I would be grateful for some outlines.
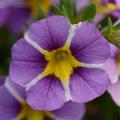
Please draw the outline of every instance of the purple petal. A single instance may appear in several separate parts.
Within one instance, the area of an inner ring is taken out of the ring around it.
[[[71,48],[72,51],[74,56],[79,60],[82,62],[89,63],[104,63],[110,55],[110,47],[108,43],[102,36],[95,26],[89,23],[83,22],[85,23],[81,23],[79,27],[78,26],[76,34],[72,41]]]
[[[60,109],[53,111],[53,114],[60,120],[82,120],[83,117],[85,113],[85,108],[84,104],[80,104],[69,101],[70,102],[66,102]]]
[[[19,103],[8,91],[5,87],[6,86],[1,86],[0,89],[0,120],[7,120],[12,119],[16,117],[20,111],[21,107]]]
[[[111,57],[117,58],[116,57],[116,56],[118,53],[119,51],[120,53],[120,49],[114,45],[112,44],[110,44],[111,50]]]
[[[97,25],[99,22],[103,20],[106,16],[106,14],[100,13],[98,13],[94,18],[92,22]]]
[[[99,69],[84,68],[81,68],[77,69],[73,75],[72,75],[70,83],[71,93],[74,102],[78,102],[80,103],[87,102],[94,99],[99,96],[103,94],[107,88],[108,87],[109,79],[107,75],[103,70]]]
[[[118,8],[120,9],[120,0],[113,0],[115,1]]]
[[[23,5],[24,5],[26,0],[1,0],[0,3],[0,8],[14,7],[23,7]]]
[[[16,84],[10,80],[9,79],[9,83],[13,90],[14,89],[17,93],[22,99],[26,99],[26,93],[25,88],[22,87],[17,84]]]
[[[51,0],[53,4],[60,4],[60,0]]]
[[[120,10],[114,10],[116,11],[111,11],[112,15],[118,18],[120,18]]]
[[[112,83],[116,83],[119,79],[118,69],[117,60],[116,60],[119,50],[117,47],[111,44],[110,43],[111,49],[111,56],[105,63],[103,69],[104,67],[104,69],[108,74],[110,78],[111,82]]]
[[[91,1],[87,0],[76,0],[75,3],[77,11],[80,12],[80,10],[84,9],[89,3]]]
[[[1,77],[0,75],[0,86],[2,86],[3,85],[5,81],[5,77]]]
[[[8,9],[0,9],[0,27],[4,26],[5,25],[7,21],[9,16],[9,12]]]
[[[11,8],[9,9],[10,13],[10,16],[8,20],[8,27],[11,31],[12,33],[17,34],[22,30],[25,24],[29,18],[30,16],[30,11],[29,10],[25,8],[20,8],[22,9],[18,8]]]
[[[30,106],[34,109],[41,110],[46,110],[51,111],[49,110],[54,110],[61,107],[65,102],[65,93],[63,88],[59,80],[54,77],[48,77],[44,78],[37,83],[39,84],[37,84],[27,92],[27,101]]]
[[[112,98],[116,104],[120,106],[120,81],[118,81],[118,82],[114,84],[110,84],[108,88],[108,91],[112,97]]]
[[[10,79],[16,83],[21,84],[19,85],[24,85],[26,84],[35,78],[42,72],[46,65],[46,62],[43,55],[40,54],[37,50],[32,47],[23,39],[19,40],[18,41],[13,47],[12,50],[12,62],[10,68]]]
[[[104,66],[105,71],[107,72],[110,78],[111,82],[111,83],[115,83],[119,80],[118,67],[116,61],[116,59],[111,57],[112,58],[108,59]]]
[[[28,31],[28,35],[31,39],[37,43],[43,48],[47,50],[52,50],[56,48],[62,47],[65,43],[68,35],[69,30],[69,26],[67,20],[66,21],[65,17],[59,16],[52,16],[45,19],[44,19],[33,24],[31,26]]]

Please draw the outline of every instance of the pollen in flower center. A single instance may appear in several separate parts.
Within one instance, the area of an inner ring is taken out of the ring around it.
[[[113,10],[117,10],[118,9],[116,5],[116,4],[109,2],[109,3],[105,5],[101,0],[92,0],[92,4],[93,2],[97,7],[97,12],[100,13],[107,13]]]
[[[59,48],[59,49],[54,50],[50,52],[49,53],[49,54],[45,56],[45,57],[48,62],[48,63],[45,69],[42,74],[43,76],[54,75],[63,83],[69,82],[70,76],[72,73],[74,68],[78,67],[80,66],[80,62],[72,55],[70,50],[68,49],[63,48]]]
[[[70,55],[69,51],[62,50],[58,50],[57,52],[56,50],[54,54],[53,52],[53,57],[54,61],[59,62],[63,60],[68,59],[68,58]]]
[[[30,120],[41,120],[45,117],[44,116],[43,114],[45,114],[41,111],[34,110],[28,106],[28,104],[24,102],[24,103],[21,104],[21,110],[16,119],[17,120],[25,120],[23,119],[27,120],[25,119]]]
[[[49,11],[51,4],[50,0],[28,0],[28,4],[27,2],[29,8],[31,9],[33,17],[34,16],[36,16],[38,14],[39,10],[40,7],[43,11],[44,13],[45,11],[45,13]]]
[[[108,3],[107,7],[109,8],[107,9],[113,10],[117,10],[118,9],[117,6],[113,3]]]
[[[44,118],[44,116],[48,116],[50,118],[54,117],[53,116],[50,112],[44,111],[34,110],[31,108],[30,108],[28,104],[24,102],[24,103],[21,104],[21,110],[16,119],[17,120],[43,120]]]

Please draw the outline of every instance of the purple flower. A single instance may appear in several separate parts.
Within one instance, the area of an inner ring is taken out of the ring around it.
[[[120,89],[120,50],[116,47],[113,45],[111,45],[111,56],[107,61],[104,66],[104,68],[107,72],[110,77],[111,82],[108,88],[108,91],[111,95],[116,104],[120,106],[120,97],[119,93]]]
[[[105,3],[108,7],[110,9],[110,13],[115,16],[115,17],[120,18],[120,0],[106,0]]]
[[[26,8],[21,6],[23,6],[23,0],[3,0],[5,1],[0,1],[0,27],[6,26],[9,30],[11,32],[14,34],[18,34],[21,30],[28,19],[29,19],[30,15],[30,11]]]
[[[30,120],[44,120],[45,116],[49,117],[53,119],[68,120],[78,120],[82,119],[83,116],[85,112],[85,108],[83,104],[79,104],[70,102],[66,103],[62,108],[53,112],[40,111],[34,110],[28,106],[26,102],[25,101],[25,92],[24,88],[21,87],[11,82],[7,77],[6,81],[5,78],[0,78],[0,112],[0,120],[14,120],[12,119],[21,120],[25,119]],[[68,111],[65,111],[66,110]]]
[[[17,8],[11,7],[13,8],[0,9],[0,27],[6,26],[9,30],[11,32],[14,34],[18,34],[23,28],[23,27],[28,19],[29,17],[29,10],[25,8]]]
[[[85,108],[84,104],[80,104],[69,101],[70,102],[65,103],[60,109],[53,111],[53,113],[56,117],[57,120],[82,120],[83,117],[85,113]]]
[[[26,0],[1,0],[0,3],[0,8],[14,7],[22,7],[24,4]]]
[[[119,18],[120,18],[120,0],[93,0],[95,1],[91,1],[96,5],[97,11],[97,13],[93,21],[95,24],[98,24],[102,19],[106,17],[106,15],[111,14],[116,17]]]
[[[10,68],[10,76],[11,80],[20,85],[26,88],[27,96],[27,103],[35,109],[42,110],[54,110],[61,107],[64,103],[70,100],[74,102],[82,103],[87,102],[96,98],[104,93],[109,83],[109,79],[105,71],[101,68],[104,63],[110,55],[110,47],[108,43],[100,33],[96,27],[92,24],[86,22],[82,22],[78,24],[72,25],[62,16],[52,16],[32,24],[26,33],[24,37],[15,44],[12,49],[12,60]]]

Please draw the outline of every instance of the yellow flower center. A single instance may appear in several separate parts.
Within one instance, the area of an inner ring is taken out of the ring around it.
[[[21,106],[22,104],[22,108],[20,113],[17,117],[16,120],[25,120],[23,119],[28,120],[44,120],[45,115],[51,118],[53,117],[51,113],[44,111],[42,111],[34,110],[27,105],[27,103],[22,103]]]
[[[45,69],[42,74],[44,76],[54,75],[60,80],[61,80],[62,83],[68,83],[70,78],[70,76],[72,73],[74,68],[76,68],[80,66],[80,62],[76,59],[74,58],[76,57],[72,56],[71,51],[67,48],[63,48],[65,47],[61,48],[51,51],[48,55],[45,56],[45,57],[48,62],[48,63]]]
[[[120,53],[118,53],[117,58],[118,71],[119,77],[120,75]]]
[[[29,8],[31,9],[33,17],[34,15],[35,17],[38,13],[39,9],[42,9],[43,11],[43,12],[47,13],[49,10],[51,6],[51,1],[49,0],[28,0],[28,4],[27,2]]]
[[[117,10],[119,8],[113,3],[109,3],[106,5],[105,5],[100,1],[102,0],[91,0],[93,4],[94,3],[97,7],[96,6],[97,10],[97,13],[108,13],[112,10]]]
[[[118,9],[116,5],[113,3],[109,3],[107,6],[108,9],[111,10],[117,10]]]

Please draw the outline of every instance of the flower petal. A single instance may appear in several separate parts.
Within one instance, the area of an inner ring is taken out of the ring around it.
[[[45,19],[44,19],[35,23],[34,22],[28,30],[26,34],[34,41],[40,46],[44,49],[47,50],[52,50],[56,48],[62,47],[65,43],[68,35],[70,25],[69,27],[69,25],[66,19],[64,18],[66,17],[58,16],[52,16]]]
[[[25,8],[20,8],[22,9],[18,8],[10,8],[9,11],[10,11],[8,21],[7,25],[8,23],[8,28],[10,29],[12,33],[17,34],[22,30],[25,24],[29,18],[30,16],[30,11],[29,10]],[[15,27],[16,26],[18,27]]]
[[[16,92],[17,96],[21,97],[19,98],[25,100],[26,98],[26,93],[25,88],[22,87],[17,84],[16,84],[10,80],[8,79],[10,78],[6,79],[10,81],[8,83],[9,85],[13,90],[14,91]],[[14,95],[14,97],[15,97],[15,96]]]
[[[94,99],[99,96],[103,94],[107,88],[108,87],[109,79],[107,75],[103,70],[99,69],[84,68],[80,68],[76,70],[74,74],[73,74],[71,78],[70,83],[71,94],[73,98],[73,101],[76,102],[82,103],[87,102]]]
[[[112,58],[108,59],[106,63],[105,62],[103,69],[104,67],[104,69],[108,74],[110,78],[111,82],[111,83],[115,83],[118,82],[119,79],[118,68],[116,61],[116,58],[110,57]]]
[[[48,77],[46,77],[41,80],[34,86],[29,90],[27,92],[27,101],[30,106],[34,109],[41,110],[46,110],[51,111],[49,110],[54,110],[61,107],[65,102],[65,93],[63,88],[59,80],[54,77],[50,76]]]
[[[7,9],[1,9],[0,7],[0,27],[1,27],[6,24],[7,21],[9,16],[9,10]]]
[[[53,114],[56,116],[57,120],[81,120],[83,117],[85,113],[85,108],[84,104],[80,104],[69,101],[70,102],[66,102],[60,109],[53,111]]]
[[[60,4],[60,0],[51,0],[53,4]]]
[[[83,9],[88,5],[90,1],[88,0],[76,0],[75,3],[77,11],[79,12]]]
[[[117,61],[117,56],[119,52],[119,49],[114,45],[110,44],[111,50],[111,54],[110,58],[106,61],[103,67],[103,68],[108,74],[110,78],[111,82],[111,83],[115,83],[118,82],[119,78],[118,68]]]
[[[4,84],[5,80],[5,77],[1,77],[0,75],[0,86]]]
[[[115,0],[116,4],[120,10],[120,0]]]
[[[12,62],[10,68],[10,79],[16,83],[17,83],[23,86],[24,85],[26,84],[35,78],[42,72],[46,65],[46,62],[43,55],[42,55],[36,50],[31,46],[23,39],[19,40],[18,41],[13,47],[12,52]]]
[[[120,81],[114,84],[110,84],[108,88],[108,91],[112,97],[112,98],[116,104],[120,106]]]
[[[14,118],[19,114],[21,107],[18,101],[9,93],[5,87],[6,86],[1,86],[0,89],[0,119],[3,120],[13,119]]]
[[[110,55],[110,47],[108,43],[102,36],[95,26],[89,23],[83,22],[85,23],[81,23],[81,24],[77,29],[76,35],[75,36],[72,41],[71,45],[71,49],[73,53],[73,54],[79,61],[87,63],[92,63],[96,64],[95,63],[99,64],[100,63],[104,63]]]

